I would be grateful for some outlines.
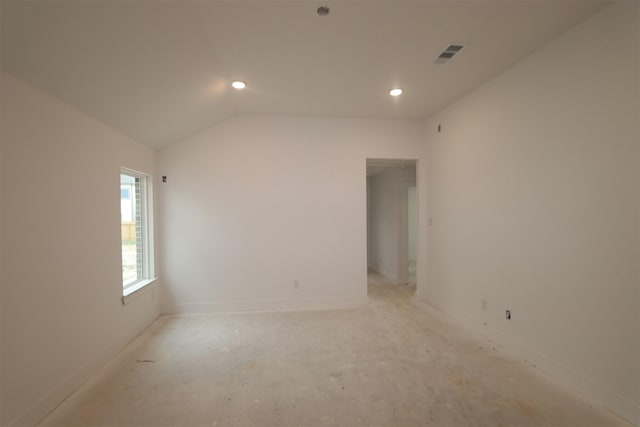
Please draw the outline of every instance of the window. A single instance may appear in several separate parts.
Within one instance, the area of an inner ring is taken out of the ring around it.
[[[131,194],[135,192],[135,178],[131,176],[125,174],[121,174],[121,222],[131,224],[135,221],[135,200],[132,201]]]
[[[141,173],[126,169],[121,169],[120,178],[121,206],[122,281],[124,297],[140,289],[154,280],[153,261],[153,237],[151,177]]]

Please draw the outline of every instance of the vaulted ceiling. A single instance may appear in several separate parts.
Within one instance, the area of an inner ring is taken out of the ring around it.
[[[322,2],[307,0],[273,1],[3,1],[1,5],[2,69],[141,142],[157,148],[173,143],[238,113],[303,114],[343,117],[392,118],[424,118],[491,78],[604,6],[601,1],[525,0],[475,1],[340,1]],[[465,47],[445,65],[432,63],[449,44],[461,44]],[[232,80],[244,80],[248,87],[240,92],[229,87]],[[393,86],[405,89],[397,99],[387,94]],[[331,9],[328,16],[318,16],[317,8],[324,5]]]

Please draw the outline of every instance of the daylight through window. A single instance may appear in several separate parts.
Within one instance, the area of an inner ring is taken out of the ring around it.
[[[151,220],[150,177],[130,170],[122,169],[120,176],[121,214],[122,271],[123,289],[124,295],[142,285],[153,277],[152,249]]]

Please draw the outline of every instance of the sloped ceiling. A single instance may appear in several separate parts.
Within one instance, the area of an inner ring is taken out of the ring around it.
[[[147,145],[158,148],[180,140],[237,113],[306,114],[341,117],[396,118],[424,118],[505,69],[604,6],[605,2],[525,0],[499,1],[264,1],[3,1],[1,5],[2,69]],[[466,47],[446,65],[435,65],[433,61],[443,49],[455,42]],[[232,80],[245,80],[249,86],[241,92],[229,87]],[[394,99],[387,94],[392,87],[404,88],[404,95]],[[323,4],[331,8],[329,16],[319,16],[315,10]]]

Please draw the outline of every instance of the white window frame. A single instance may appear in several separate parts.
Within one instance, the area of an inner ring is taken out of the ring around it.
[[[135,281],[126,285],[121,280],[122,292],[122,301],[124,305],[130,297],[132,297],[157,280],[155,273],[154,251],[153,190],[152,176],[129,168],[120,167],[119,183],[120,181],[120,175],[124,174],[130,176],[140,179],[140,193],[141,224],[142,234],[141,238],[142,252],[142,276]],[[122,277],[122,252],[121,255],[121,272],[120,277]],[[135,198],[135,194],[131,194],[131,199]]]

